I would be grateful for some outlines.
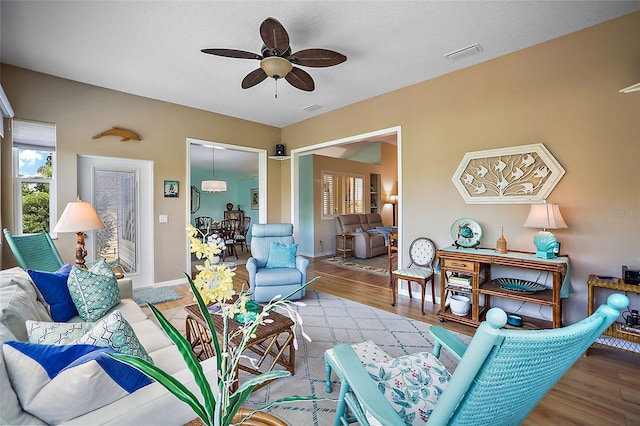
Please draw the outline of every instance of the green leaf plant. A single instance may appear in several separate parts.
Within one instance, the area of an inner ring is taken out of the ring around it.
[[[294,306],[305,306],[302,302],[288,300],[294,294],[312,284],[318,276],[284,297],[277,296],[255,313],[255,319],[247,320],[235,331],[230,330],[228,320],[239,314],[246,314],[245,304],[250,300],[250,293],[242,292],[233,299],[227,290],[215,288],[221,286],[228,286],[232,276],[225,265],[215,265],[205,262],[206,267],[197,275],[201,278],[212,279],[211,270],[215,275],[206,288],[194,282],[189,275],[185,274],[211,336],[215,351],[216,365],[216,383],[210,383],[203,370],[202,366],[192,351],[191,344],[164,316],[155,306],[148,304],[159,324],[176,346],[193,376],[202,398],[200,399],[182,383],[150,362],[137,357],[116,353],[110,354],[115,358],[139,370],[163,386],[181,401],[189,405],[197,416],[208,426],[227,426],[232,424],[234,417],[256,387],[271,380],[292,375],[287,371],[273,370],[243,381],[234,392],[233,388],[237,381],[236,373],[241,359],[246,357],[242,353],[260,325],[270,322],[269,313],[277,308],[283,309],[293,321],[294,349],[298,348],[296,332],[297,328],[305,340],[311,340],[304,332],[302,319]],[[251,412],[236,424],[240,424],[249,419],[254,413],[268,409],[275,404],[302,401],[319,401],[327,398],[293,395],[272,402]],[[219,336],[204,299],[208,299],[219,306],[223,320],[224,328]],[[241,337],[238,344],[230,344],[237,337]],[[205,257],[214,256],[216,252],[209,252]],[[216,279],[222,275],[224,279]],[[194,244],[192,237],[192,252]],[[229,299],[233,303],[226,303]]]

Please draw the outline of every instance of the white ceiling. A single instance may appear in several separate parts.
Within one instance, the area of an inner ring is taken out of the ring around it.
[[[185,1],[29,1],[1,0],[1,61],[8,64],[111,89],[281,127],[375,96],[461,69],[640,9],[640,1]],[[275,84],[271,78],[248,90],[241,90],[240,84],[245,75],[259,66],[256,60],[223,58],[201,53],[202,48],[232,48],[259,53],[262,43],[258,31],[261,21],[270,16],[279,20],[288,31],[293,51],[316,47],[335,50],[349,57],[345,63],[329,68],[304,68],[316,80],[315,92],[298,91],[283,81],[278,82],[278,98],[274,98]],[[451,62],[443,55],[475,43],[480,43],[482,53]],[[315,104],[321,107],[311,113],[302,109]]]

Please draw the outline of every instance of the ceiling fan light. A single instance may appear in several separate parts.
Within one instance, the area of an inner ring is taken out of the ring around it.
[[[201,190],[207,192],[224,192],[227,190],[227,186],[226,181],[210,180],[206,180],[201,182]]]
[[[284,58],[277,56],[272,56],[264,58],[260,62],[260,66],[269,77],[278,79],[279,78],[283,78],[291,71],[293,67],[292,63],[288,60]]]

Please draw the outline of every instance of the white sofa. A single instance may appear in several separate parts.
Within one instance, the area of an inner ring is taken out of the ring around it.
[[[63,423],[73,425],[180,425],[188,422],[196,417],[190,407],[181,402],[157,383],[154,382],[112,403]],[[25,320],[52,321],[44,305],[38,300],[35,286],[27,272],[17,267],[0,271],[0,343],[11,340],[28,341]],[[140,308],[132,299],[132,284],[130,280],[118,280],[121,302],[109,311],[119,310],[132,327],[141,343],[152,358],[155,365],[173,375],[190,388],[197,389],[190,373],[177,349],[164,333]],[[40,419],[22,410],[7,373],[2,350],[0,350],[0,424],[15,425],[29,424],[38,425],[46,424]],[[215,380],[215,358],[202,362],[206,373],[210,380]],[[70,321],[78,322],[82,321],[78,316]]]

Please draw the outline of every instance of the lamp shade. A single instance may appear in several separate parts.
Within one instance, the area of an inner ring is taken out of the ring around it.
[[[568,228],[559,210],[558,204],[535,204],[532,205],[528,216],[524,223],[524,227],[547,229],[561,229]]]
[[[277,56],[272,56],[261,59],[260,66],[269,77],[274,78],[283,78],[291,71],[293,67],[292,63],[288,60],[284,58]]]
[[[388,201],[388,203],[396,205],[398,201],[398,195],[390,195]]]
[[[77,201],[68,203],[58,221],[52,232],[58,232],[62,233],[67,232],[81,232],[106,228],[103,223],[90,203],[84,202],[78,197]]]
[[[227,190],[227,186],[226,181],[212,180],[206,180],[201,182],[201,187],[202,191],[211,192],[224,192]]]

